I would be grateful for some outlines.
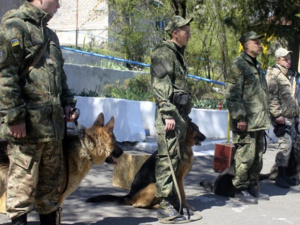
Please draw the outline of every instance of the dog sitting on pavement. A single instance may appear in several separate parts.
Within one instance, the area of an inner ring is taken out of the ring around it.
[[[156,160],[157,150],[148,158],[137,173],[131,185],[130,191],[127,195],[123,196],[107,195],[100,195],[90,198],[85,201],[93,203],[106,202],[113,202],[121,204],[130,205],[134,207],[145,208],[152,208],[156,209],[159,203],[157,197],[155,196],[156,192],[156,187],[155,183],[156,181],[155,174]],[[193,210],[194,209],[187,204],[183,183],[184,178],[191,169],[194,158],[192,146],[197,145],[201,145],[201,142],[206,139],[205,135],[201,133],[197,125],[190,121],[188,125],[188,128],[186,136],[184,153],[183,160],[180,164],[179,169],[177,176],[177,181],[181,196],[182,202],[185,207]]]
[[[104,123],[104,117],[103,113],[100,113],[92,126],[78,131],[79,135],[67,135],[66,148],[63,152],[67,151],[67,161],[64,162],[64,180],[61,184],[62,193],[59,200],[59,205],[62,206],[65,199],[76,190],[85,176],[89,171],[93,164],[101,165],[106,161],[115,162],[115,159],[119,157],[123,154],[123,150],[116,144],[116,140],[113,132],[114,126],[114,118],[113,116],[105,126]],[[7,156],[6,149],[7,142],[3,142],[0,149],[0,197],[5,193],[7,186],[7,171],[8,173],[9,160]],[[69,168],[65,168],[67,164]]]

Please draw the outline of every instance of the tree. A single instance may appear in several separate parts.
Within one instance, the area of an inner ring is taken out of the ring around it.
[[[128,59],[142,62],[146,61],[145,56],[149,54],[150,49],[157,45],[163,37],[165,35],[163,31],[164,22],[169,14],[170,10],[170,4],[165,5],[164,1],[150,1],[146,0],[142,1],[138,0],[108,0],[109,6],[115,17],[111,25],[110,32],[111,37],[121,43],[120,50],[124,52]]]
[[[300,34],[300,19],[299,15],[300,9],[300,4],[299,0],[242,0],[232,0],[232,4],[236,6],[234,10],[230,14],[227,19],[227,24],[235,29],[236,31],[241,33],[250,30],[254,30],[267,36],[267,38],[276,37],[281,45],[289,49],[293,50],[292,59],[292,69],[297,71],[299,58]]]

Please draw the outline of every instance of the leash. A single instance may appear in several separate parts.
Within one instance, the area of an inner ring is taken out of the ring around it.
[[[159,221],[160,223],[167,224],[181,224],[188,223],[202,219],[202,215],[198,212],[197,211],[193,211],[192,219],[188,208],[186,208],[187,220],[179,221],[175,222],[171,220],[175,219],[178,215],[182,215],[179,213],[183,210],[182,205],[182,199],[178,185],[177,180],[171,160],[170,155],[168,150],[167,153],[169,165],[174,183],[174,184],[179,200],[180,207],[178,212],[177,215],[170,217],[160,218]],[[178,134],[176,131],[176,141],[178,147],[179,145],[178,138]],[[164,140],[167,147],[168,149],[168,145],[166,136],[165,134]],[[183,160],[180,154],[180,150],[176,151],[178,152],[180,160],[181,161]]]
[[[178,185],[177,180],[171,160],[170,156],[169,151],[167,151],[167,156],[169,164],[169,169],[170,167],[172,177],[179,201],[180,206],[179,209],[178,214],[174,216],[170,217],[161,218],[160,217],[159,222],[164,223],[168,223],[173,222],[172,220],[179,216],[182,209],[182,200],[180,192]],[[168,149],[167,136],[166,138],[167,132],[165,136],[164,135],[164,140],[167,147],[167,149]],[[176,137],[176,141],[179,150],[178,139],[178,136],[176,131],[175,130]],[[179,157],[182,162],[181,156],[179,153]],[[178,149],[177,153],[179,152],[180,154],[180,149],[179,151]]]
[[[264,132],[264,147],[263,154],[265,154],[267,150],[267,137],[270,142],[272,139],[266,132],[265,130]]]
[[[63,144],[63,152],[65,160],[66,177],[66,181],[65,186],[61,194],[65,193],[65,192],[67,189],[69,181],[69,162],[68,157],[67,140],[67,123],[65,120],[65,130]],[[78,121],[77,121],[80,115],[80,110],[77,108],[73,108],[70,112],[70,116],[75,114],[76,116],[73,122],[74,122],[75,125],[77,129],[77,132],[79,132],[78,129]]]

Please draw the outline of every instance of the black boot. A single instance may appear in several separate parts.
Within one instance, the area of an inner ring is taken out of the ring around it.
[[[183,223],[184,221],[188,222],[187,218],[179,213],[170,202],[165,199],[163,199],[159,205],[158,209],[157,210],[157,217],[159,221],[159,222],[164,223],[175,223],[173,224],[179,223]]]
[[[261,193],[259,190],[258,186],[253,184],[251,184],[248,189],[248,192],[254,197],[260,200],[269,200],[269,195]]]
[[[258,204],[258,203],[257,199],[250,194],[246,189],[238,189],[235,195],[235,197],[239,199],[241,201],[245,203],[254,204]]]
[[[23,214],[20,216],[12,219],[12,224],[15,225],[27,225],[27,214]]]
[[[290,185],[287,180],[288,180],[288,178],[286,174],[286,167],[278,167],[278,174],[276,179],[275,184],[280,187],[283,188],[287,189],[290,188]]]
[[[39,214],[40,220],[40,225],[59,225],[56,222],[56,216],[57,211],[53,211],[55,212],[52,212],[48,214]]]

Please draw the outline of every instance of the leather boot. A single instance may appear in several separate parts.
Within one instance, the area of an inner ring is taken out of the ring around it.
[[[168,222],[176,224],[177,223],[181,223],[185,221],[188,221],[187,218],[179,213],[170,202],[163,198],[157,210],[157,217],[159,221],[159,222],[164,223]],[[170,217],[174,217],[172,219]],[[171,219],[167,219],[169,218]]]
[[[269,200],[269,195],[261,193],[259,190],[258,185],[251,184],[248,189],[248,192],[254,197],[260,200]]]
[[[12,219],[12,224],[15,225],[27,225],[27,214],[25,213],[26,214],[22,214],[22,215]]]
[[[238,189],[235,195],[236,198],[245,203],[254,204],[258,204],[258,203],[257,199],[250,194],[246,189]]]
[[[40,225],[59,225],[56,222],[56,216],[57,211],[53,211],[55,212],[52,212],[48,214],[39,214],[40,220]]]
[[[287,189],[290,188],[290,185],[287,180],[288,178],[286,174],[286,167],[278,167],[278,174],[276,179],[275,184],[280,187],[283,188]]]
[[[174,195],[170,197],[166,200],[175,208],[175,210],[179,212],[180,209],[180,214],[184,216],[192,216],[194,215],[193,211],[187,208],[182,204],[181,207],[181,211],[180,208],[180,202],[177,195]]]

